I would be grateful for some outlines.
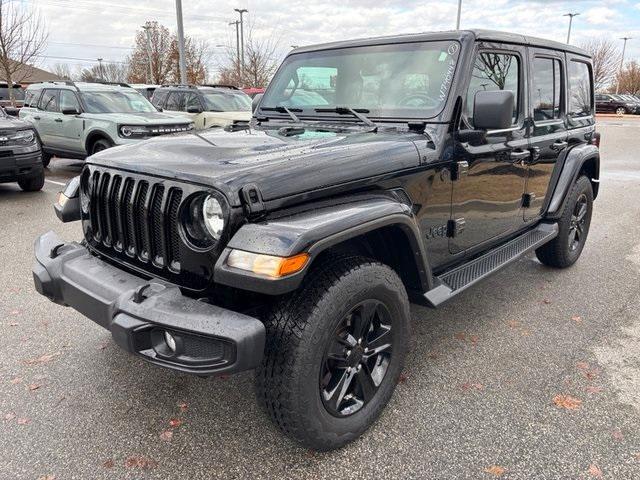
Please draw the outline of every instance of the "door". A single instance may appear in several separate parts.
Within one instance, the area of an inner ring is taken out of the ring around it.
[[[518,230],[523,225],[522,202],[525,183],[525,169],[521,162],[530,156],[525,118],[527,106],[525,67],[526,47],[491,45],[487,48],[481,45],[476,55],[466,97],[462,127],[457,133],[456,171],[454,177],[452,197],[452,212],[449,247],[450,254],[456,254]],[[483,90],[508,90],[513,91],[515,102],[511,128],[498,131],[480,131],[473,128],[473,106],[475,94]]]
[[[195,129],[202,129],[207,128],[207,119],[204,113],[204,108],[200,100],[199,96],[195,93],[186,93],[185,108],[185,112],[188,112],[189,108],[193,108],[198,109],[201,113],[187,113],[194,123]]]
[[[523,162],[527,169],[525,192],[523,199],[525,221],[532,222],[540,218],[549,192],[550,181],[555,170],[559,170],[559,160],[564,158],[568,147],[568,139],[566,119],[566,109],[564,103],[566,70],[563,53],[543,49],[529,48],[530,76],[529,103],[532,128],[530,138],[531,157]]]
[[[55,143],[55,137],[56,127],[55,116],[59,111],[59,89],[45,89],[38,104],[38,108],[33,117],[34,123],[43,144],[47,147],[53,148]]]
[[[84,153],[84,146],[82,142],[83,124],[83,120],[80,116],[81,108],[75,93],[72,91],[62,89],[59,93],[59,108],[60,112],[51,113],[54,122],[51,146],[60,150],[78,153]],[[74,110],[80,113],[77,114],[62,114],[65,111]]]

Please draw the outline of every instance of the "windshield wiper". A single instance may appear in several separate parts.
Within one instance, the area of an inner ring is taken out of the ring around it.
[[[367,126],[374,127],[376,132],[378,127],[375,123],[365,116],[363,113],[369,113],[369,110],[363,109],[358,109],[358,110],[348,107],[337,107],[333,108],[316,108],[315,111],[319,113],[336,113],[342,115],[346,114],[350,114],[358,119]]]
[[[298,117],[292,112],[302,112],[302,109],[294,108],[290,109],[284,106],[277,106],[275,107],[261,107],[262,110],[269,111],[273,111],[281,113],[287,113],[295,123],[299,124],[302,123]]]

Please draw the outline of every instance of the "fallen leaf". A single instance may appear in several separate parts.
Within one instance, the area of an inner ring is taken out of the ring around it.
[[[30,423],[31,421],[30,419],[26,418],[18,418],[17,423],[19,425],[26,425]]]
[[[546,304],[550,304],[551,302],[551,300],[549,299],[544,299],[543,303]]]
[[[469,390],[483,390],[484,388],[483,384],[478,383],[474,383],[466,382],[461,385],[462,390],[468,391]]]
[[[590,394],[594,394],[599,393],[603,391],[603,387],[597,386],[591,386],[591,385],[586,387],[586,392]]]
[[[602,472],[600,468],[597,465],[593,464],[589,467],[589,468],[588,472],[591,476],[600,478],[601,476],[602,478]]]
[[[159,435],[161,440],[166,441],[171,441],[173,435],[173,431],[171,430],[165,430]]]
[[[570,410],[575,410],[580,408],[582,401],[574,397],[567,395],[556,395],[553,399],[554,404],[559,408],[562,408]]]
[[[55,480],[56,478],[56,476],[54,475],[44,475],[46,476],[39,477],[39,479],[37,480]]]
[[[9,326],[14,327],[19,326],[19,323],[15,322],[11,322],[9,325]]]
[[[182,413],[188,410],[188,404],[185,402],[181,402],[177,404],[177,405]]]
[[[110,341],[106,341],[99,344],[98,349],[100,350],[104,350],[109,346],[111,342]]]
[[[507,470],[503,467],[497,465],[493,465],[484,469],[485,472],[493,475],[498,477],[503,475],[506,471]]]
[[[15,418],[15,414],[10,412],[10,413],[5,414],[4,419],[6,421],[10,421],[14,419]]]
[[[13,384],[18,384],[22,383],[23,379],[21,377],[17,377],[11,380],[12,385]]]
[[[439,356],[440,355],[436,352],[432,352],[427,355],[428,358],[433,360],[438,358]]]
[[[516,320],[511,320],[507,322],[509,323],[508,324],[511,329],[519,328],[518,327],[520,326],[520,322]]]
[[[10,315],[19,315],[21,312],[18,310],[12,310],[11,312],[10,310]]]
[[[454,333],[454,338],[461,341],[465,341],[466,340],[466,336],[464,332],[459,332],[455,334]]]
[[[180,426],[184,422],[180,419],[171,419],[169,422],[170,427],[175,428]]]
[[[132,456],[127,458],[126,457],[124,464],[125,468],[138,468],[147,470],[153,468],[157,466],[157,462],[146,457],[142,456]]]
[[[578,362],[576,365],[577,368],[584,371],[584,370],[588,370],[590,367],[588,363],[586,362]]]
[[[109,469],[113,468],[115,465],[115,463],[113,459],[109,459],[102,463],[102,465],[103,467]]]
[[[407,383],[408,377],[405,373],[401,373],[398,379],[398,383],[401,384]]]
[[[225,381],[230,378],[230,375],[226,374],[220,374],[215,377],[219,380]]]
[[[617,429],[612,432],[612,436],[615,440],[622,441],[624,438],[624,436],[621,430]]]
[[[40,388],[42,386],[39,384],[37,384],[33,383],[35,384],[31,384],[28,386],[28,390],[33,391],[34,391]]]
[[[42,355],[42,356],[24,361],[25,364],[31,365],[42,364],[47,363],[53,360],[55,357],[60,355],[60,352],[54,352],[56,353]]]
[[[576,323],[580,323],[582,322],[582,318],[579,316],[572,316],[571,319],[573,321]]]

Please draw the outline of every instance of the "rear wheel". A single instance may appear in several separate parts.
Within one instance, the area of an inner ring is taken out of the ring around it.
[[[338,448],[360,436],[378,417],[392,396],[404,363],[410,333],[408,300],[404,286],[396,273],[386,265],[361,257],[343,257],[314,271],[299,291],[278,303],[266,320],[267,342],[264,361],[256,374],[256,386],[258,399],[275,423],[283,432],[309,448],[327,450]]]
[[[593,202],[593,192],[591,181],[585,176],[580,176],[574,185],[570,193],[562,215],[558,223],[559,227],[559,234],[555,239],[536,250],[537,257],[543,264],[558,268],[567,268],[576,262],[580,256],[585,245],[589,230],[591,221]]]
[[[44,171],[42,171],[35,176],[24,178],[18,179],[18,184],[23,191],[32,192],[41,190],[43,188],[45,179],[45,175]]]
[[[97,140],[92,144],[91,153],[92,155],[112,147],[113,145],[109,140],[102,138],[101,138]]]

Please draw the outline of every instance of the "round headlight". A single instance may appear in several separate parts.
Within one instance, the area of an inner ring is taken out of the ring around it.
[[[221,238],[225,224],[222,206],[217,199],[212,196],[207,196],[203,203],[203,217],[205,226],[210,235],[217,241]]]
[[[122,128],[121,126],[121,132],[122,136],[126,137],[130,137],[132,134],[133,133],[131,128],[127,126],[123,126]]]

